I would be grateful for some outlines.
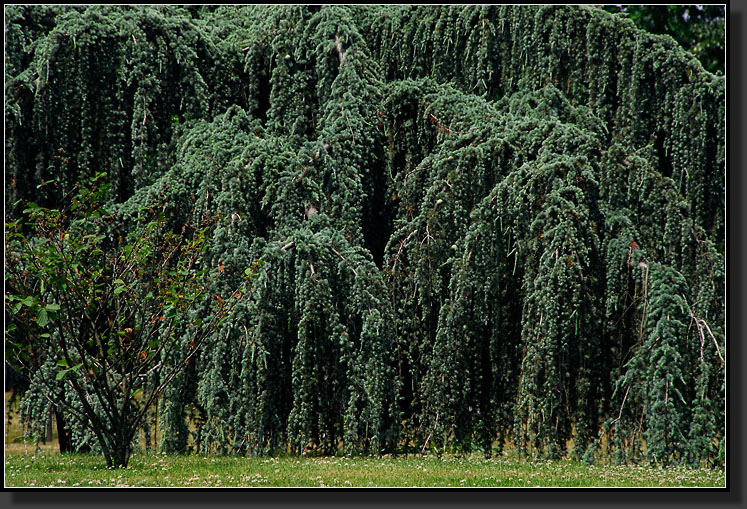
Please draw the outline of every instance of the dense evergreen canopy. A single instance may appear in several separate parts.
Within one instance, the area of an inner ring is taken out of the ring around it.
[[[204,264],[222,272],[211,292],[225,295],[252,266],[260,276],[213,341],[164,392],[156,415],[163,450],[238,454],[431,451],[516,448],[527,456],[592,458],[601,447],[622,461],[719,463],[725,446],[725,78],[710,73],[670,37],[648,34],[623,17],[585,6],[246,6],[194,7],[6,6],[6,212],[17,215],[27,200],[54,205],[80,180],[106,170],[113,191],[110,199],[125,220],[146,205],[166,200],[165,212],[175,230],[207,213],[217,218]],[[26,418],[42,425],[54,406],[31,389],[26,393]],[[50,178],[60,185],[36,188]]]

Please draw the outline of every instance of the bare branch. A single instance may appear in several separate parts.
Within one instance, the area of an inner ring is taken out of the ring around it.
[[[701,338],[701,352],[700,357],[702,362],[702,346],[705,340],[705,336],[703,330],[705,328],[713,342],[716,349],[717,354],[722,363],[725,362],[720,350],[718,343],[707,322],[703,319],[696,317],[692,311],[690,311],[690,315],[692,319],[696,324],[699,334]]]

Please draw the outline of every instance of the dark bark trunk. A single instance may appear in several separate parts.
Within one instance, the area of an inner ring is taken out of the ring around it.
[[[128,465],[130,454],[130,448],[129,444],[118,444],[113,452],[112,462],[114,468],[126,468]]]
[[[107,468],[112,469],[125,468],[128,466],[131,450],[129,442],[122,443],[116,443],[111,446],[113,447],[104,447],[102,443],[102,451],[106,460]]]
[[[73,452],[71,438],[71,433],[65,425],[65,420],[61,411],[56,408],[54,412],[56,423],[58,436],[60,453],[69,453]]]
[[[120,430],[116,435],[112,437],[112,443],[107,456],[108,468],[127,468],[132,449],[132,443],[134,432],[131,430],[124,431]]]

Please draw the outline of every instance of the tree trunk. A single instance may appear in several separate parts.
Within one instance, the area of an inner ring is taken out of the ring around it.
[[[130,454],[130,445],[127,443],[123,444],[117,444],[113,452],[112,457],[112,466],[115,468],[126,468],[128,465]]]
[[[70,431],[66,428],[64,416],[60,410],[56,409],[54,410],[59,442],[59,447],[60,453],[69,453],[73,452],[72,448],[71,435]]]
[[[105,447],[102,443],[102,451],[106,461],[107,468],[112,469],[125,468],[128,466],[131,450],[130,442],[124,441],[125,442],[116,443],[109,447]]]
[[[130,456],[132,449],[132,442],[134,434],[133,430],[137,430],[137,426],[126,430],[121,430],[112,437],[112,442],[108,462],[110,468],[126,468],[128,465]]]
[[[52,418],[51,413],[46,423],[46,427],[43,440],[41,441],[45,444],[52,441],[53,437]]]

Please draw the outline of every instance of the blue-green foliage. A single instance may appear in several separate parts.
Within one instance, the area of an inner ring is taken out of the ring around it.
[[[163,395],[159,412],[163,449],[238,454],[427,451],[482,449],[487,456],[511,443],[523,454],[546,457],[572,456],[591,463],[603,445],[621,461],[716,463],[724,443],[725,259],[725,80],[707,72],[671,39],[640,32],[631,21],[586,6],[332,6],[96,7],[12,8],[7,21],[6,168],[6,203],[34,196],[34,183],[54,175],[64,190],[87,173],[105,166],[114,180],[114,196],[124,217],[160,197],[173,227],[212,218],[212,244],[201,263],[220,274],[209,293],[225,299],[248,268],[254,282],[231,318]],[[40,407],[28,415],[37,421],[50,409]],[[206,317],[207,304],[190,311]]]

